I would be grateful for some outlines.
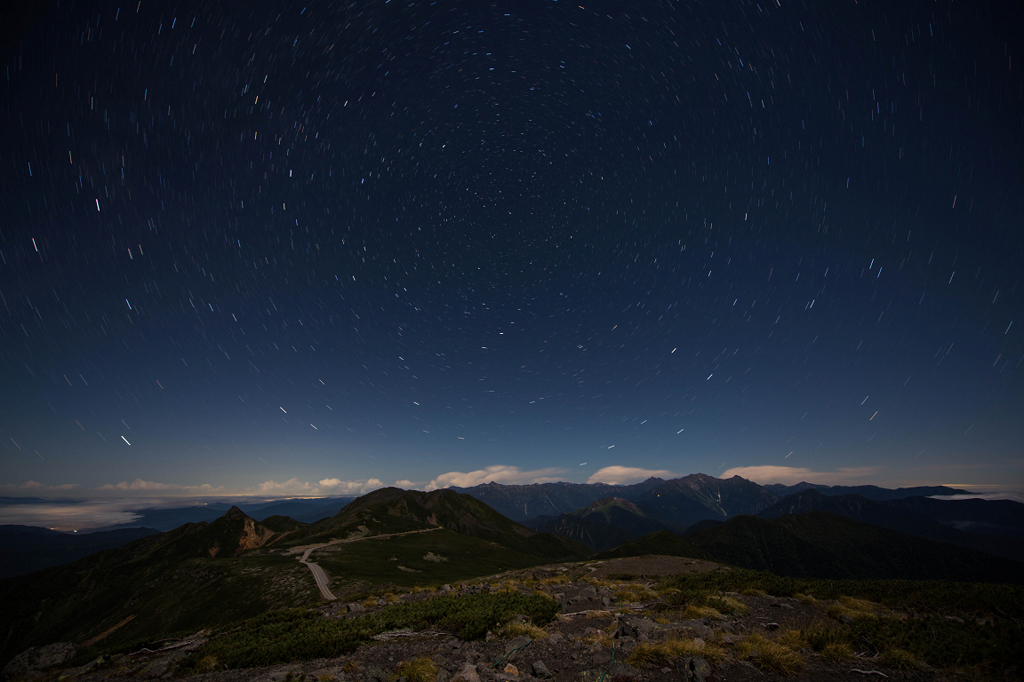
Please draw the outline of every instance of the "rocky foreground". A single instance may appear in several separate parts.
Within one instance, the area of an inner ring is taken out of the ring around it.
[[[642,557],[540,567],[430,591],[396,593],[355,603],[325,603],[320,609],[324,618],[353,618],[396,602],[426,599],[443,594],[512,589],[546,594],[563,606],[557,618],[542,628],[526,622],[511,622],[479,641],[463,641],[442,631],[399,631],[382,633],[349,655],[261,668],[226,670],[211,656],[192,663],[188,671],[180,664],[203,645],[209,635],[203,631],[183,640],[165,642],[161,647],[96,659],[83,666],[67,667],[76,650],[72,644],[56,644],[27,651],[6,665],[2,676],[14,682],[32,682],[183,678],[207,682],[474,682],[551,680],[557,682],[625,682],[629,680],[756,680],[784,677],[795,680],[954,679],[954,672],[933,670],[898,651],[879,656],[839,642],[821,645],[831,629],[882,606],[857,600],[817,600],[810,596],[783,599],[755,592],[730,592],[716,597],[719,607],[668,607],[665,595],[650,589],[656,576],[727,569],[711,563],[672,557]],[[808,632],[818,633],[816,645],[807,640]]]

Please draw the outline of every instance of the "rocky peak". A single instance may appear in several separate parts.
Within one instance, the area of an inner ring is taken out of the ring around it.
[[[225,516],[221,517],[229,520],[239,520],[247,518],[246,514],[238,507],[233,505],[224,515]]]

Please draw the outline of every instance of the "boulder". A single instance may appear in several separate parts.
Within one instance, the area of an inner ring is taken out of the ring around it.
[[[347,606],[348,612],[361,613],[366,611],[365,607],[359,603],[349,603]]]
[[[711,636],[713,631],[701,620],[697,619],[680,621],[671,626],[672,632],[688,631],[687,634],[691,633],[696,637],[706,638]]]
[[[59,642],[43,646],[31,647],[15,657],[3,668],[2,677],[7,678],[33,670],[40,670],[64,663],[72,658],[76,652],[76,648],[72,643],[64,642]]]
[[[148,678],[154,678],[161,677],[167,673],[171,667],[172,661],[169,657],[164,657],[151,663],[142,671],[142,675]]]
[[[552,674],[543,661],[537,660],[532,665],[532,671],[534,676],[541,679],[548,679],[552,677]]]
[[[461,667],[450,682],[480,682],[480,678],[477,672],[476,666],[468,663]]]
[[[531,641],[530,637],[524,635],[520,635],[512,639],[506,643],[504,653],[507,655],[516,650],[524,647],[530,643]]]
[[[639,679],[641,678],[641,674],[639,670],[621,661],[617,660],[607,669],[608,677],[611,678],[628,678]]]
[[[628,637],[638,639],[642,636],[647,637],[655,627],[656,623],[652,620],[640,617],[624,616],[619,618],[618,628],[615,637],[620,638]]]
[[[105,657],[101,656],[96,659],[82,666],[68,669],[62,672],[58,678],[58,680],[72,679],[89,672],[95,668],[105,663]]]
[[[703,682],[712,672],[711,666],[701,657],[695,657],[690,659],[688,667],[692,674],[692,678],[698,682]]]

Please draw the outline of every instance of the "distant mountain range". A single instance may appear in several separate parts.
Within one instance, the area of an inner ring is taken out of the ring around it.
[[[739,477],[720,479],[700,473],[673,480],[654,478],[633,485],[583,484],[565,482],[525,485],[490,484],[449,490],[471,495],[508,518],[530,528],[580,542],[595,551],[607,550],[656,530],[680,531],[706,520],[724,521],[740,514],[761,514],[792,494],[815,490],[828,500],[854,494],[890,506],[865,515],[839,503],[810,506],[803,500],[801,511],[820,510],[829,511],[880,526],[913,534],[983,550],[1009,558],[1023,557],[1024,533],[1023,505],[1008,501],[960,500],[955,501],[928,499],[922,496],[965,494],[969,491],[942,487],[917,487],[892,490],[873,486],[826,486],[807,483],[762,486]],[[152,531],[171,531],[187,523],[213,522],[232,506],[225,502],[174,508],[139,509],[136,521],[91,531],[83,537],[98,536],[92,540],[68,539],[60,533],[29,534],[0,530],[0,577],[9,577],[70,561],[97,550],[116,547]],[[312,524],[335,516],[355,497],[339,497],[288,500],[238,506],[252,519],[262,522],[281,517],[289,523]],[[894,521],[897,508],[924,516],[963,535],[930,525],[899,525]],[[622,502],[591,506],[608,497]],[[986,536],[998,536],[1010,542],[1002,542]]]
[[[709,521],[724,521],[747,513],[775,519],[785,513],[825,511],[927,539],[952,543],[1015,559],[1024,559],[1024,543],[1017,541],[1017,534],[1024,534],[1024,519],[1018,516],[1024,505],[1008,501],[926,499],[923,495],[961,494],[965,491],[942,487],[918,487],[893,490],[870,486],[818,486],[808,483],[762,486],[737,476],[724,480],[701,474],[666,481],[656,477],[632,486],[563,483],[507,486],[493,483],[461,490],[530,527],[576,540],[596,551],[605,551],[660,529],[680,534],[688,528]],[[559,512],[521,518],[537,508]],[[566,510],[565,506],[583,501],[578,508]]]
[[[0,578],[11,577],[50,567],[69,563],[103,550],[118,548],[128,543],[161,532],[151,528],[133,528],[86,534],[68,534],[37,527],[16,525],[2,525],[0,529]]]
[[[583,484],[563,482],[523,485],[484,484],[468,488],[451,488],[476,497],[509,518],[522,523],[541,516],[555,517],[585,507],[598,499],[614,497],[636,503],[648,516],[670,523],[687,526],[705,519],[726,519],[739,514],[759,512],[786,496],[808,489],[815,489],[825,495],[858,494],[871,500],[888,500],[919,496],[971,494],[965,490],[936,486],[904,488],[893,490],[871,486],[842,487],[800,483],[793,486],[774,485],[762,486],[737,476],[725,480],[702,474],[692,474],[678,479],[666,480],[655,477],[634,485]]]

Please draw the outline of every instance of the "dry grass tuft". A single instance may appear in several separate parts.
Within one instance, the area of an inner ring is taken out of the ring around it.
[[[411,661],[407,661],[400,664],[396,671],[396,677],[404,677],[410,682],[434,682],[438,672],[438,669],[431,659],[426,657],[422,657]]]
[[[798,653],[779,642],[770,640],[759,634],[752,634],[736,645],[736,649],[740,656],[746,658],[751,658],[757,667],[767,672],[785,675],[794,674],[800,671],[805,667],[805,663]]]
[[[549,635],[544,629],[528,622],[511,622],[504,625],[500,631],[501,636],[512,638],[522,635],[528,635],[531,640],[546,639]]]
[[[767,592],[763,590],[756,588],[752,588],[747,588],[741,591],[741,595],[742,594],[746,596],[759,597],[763,597],[767,596]]]
[[[642,601],[647,601],[657,599],[659,595],[645,586],[638,584],[626,584],[618,586],[614,593],[616,598],[621,602],[626,603]]]
[[[790,629],[783,633],[776,641],[794,650],[798,650],[810,646],[803,632],[799,630]]]
[[[820,655],[822,660],[832,663],[837,663],[852,660],[854,657],[854,652],[850,645],[844,642],[826,644],[821,650]]]
[[[671,661],[672,657],[667,648],[663,645],[645,644],[643,643],[638,645],[630,654],[626,660],[628,664],[636,668],[652,667],[657,666],[665,666]]]
[[[725,657],[725,652],[721,647],[698,640],[690,639],[675,639],[655,644],[639,644],[633,651],[627,659],[627,663],[635,667],[667,666],[672,660],[685,656],[696,657],[701,657],[713,664],[721,662]]]
[[[683,612],[682,617],[687,620],[710,618],[716,620],[723,620],[724,616],[717,609],[707,606],[697,606],[690,603]]]
[[[588,645],[599,644],[603,647],[608,648],[612,648],[614,644],[614,641],[611,634],[603,631],[596,631],[585,634],[584,636],[575,639],[574,641],[580,641]]]
[[[705,606],[713,608],[721,613],[739,617],[749,615],[750,611],[748,607],[741,601],[735,598],[726,596],[711,596],[706,599]]]
[[[539,582],[545,585],[562,585],[568,583],[569,579],[567,575],[561,575],[545,578]]]
[[[818,603],[817,599],[811,595],[807,595],[800,593],[793,595],[798,601],[806,605],[814,605]]]
[[[842,596],[834,603],[829,606],[826,611],[827,615],[838,620],[845,616],[856,619],[861,618],[875,618],[878,610],[880,606],[869,601],[845,596]]]
[[[195,671],[198,673],[205,673],[214,671],[219,667],[219,663],[216,657],[211,655],[206,655],[196,664]]]

